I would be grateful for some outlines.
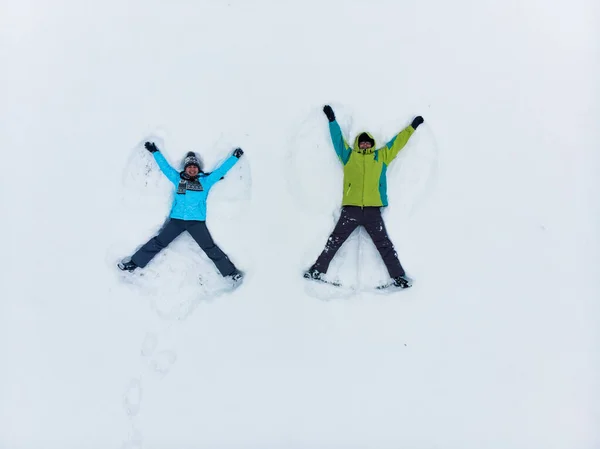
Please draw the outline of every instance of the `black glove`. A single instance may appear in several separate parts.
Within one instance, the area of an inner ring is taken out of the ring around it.
[[[146,150],[147,150],[152,153],[159,151],[154,142],[145,142],[144,147],[145,145]]]
[[[332,109],[329,105],[325,105],[323,109],[323,111],[327,117],[330,123],[331,122],[335,121],[335,115]]]
[[[240,148],[236,148],[233,153],[233,156],[239,159],[244,153],[242,149]]]
[[[411,124],[412,127],[416,130],[418,126],[422,124],[424,121],[424,120],[422,116],[418,116],[414,118]]]

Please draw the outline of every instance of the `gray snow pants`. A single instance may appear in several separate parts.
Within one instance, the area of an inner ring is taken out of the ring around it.
[[[401,265],[393,245],[387,233],[379,207],[373,207],[343,206],[341,215],[321,254],[313,266],[321,272],[326,273],[333,258],[341,246],[358,226],[364,226],[380,254],[391,278],[405,275],[405,271]]]
[[[134,263],[140,267],[145,267],[150,261],[154,257],[184,231],[188,231],[192,237],[216,266],[222,276],[227,276],[233,274],[237,269],[225,253],[215,244],[208,230],[204,221],[192,221],[176,219],[170,219],[154,238],[151,239],[138,250],[131,258]]]

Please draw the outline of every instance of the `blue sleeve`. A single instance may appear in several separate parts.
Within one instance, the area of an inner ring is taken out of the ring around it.
[[[341,161],[344,165],[348,162],[352,150],[351,149],[343,137],[340,126],[339,126],[338,122],[334,120],[334,121],[329,123],[329,127],[332,141],[336,153]]]
[[[179,172],[172,167],[170,165],[160,151],[157,151],[153,153],[154,158],[163,174],[174,184],[177,185],[179,182]]]
[[[218,168],[213,171],[204,179],[203,183],[203,187],[207,190],[209,189],[217,182],[237,163],[239,159],[235,156],[231,156],[222,163]]]

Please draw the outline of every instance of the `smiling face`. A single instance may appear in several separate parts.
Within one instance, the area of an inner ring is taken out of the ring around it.
[[[197,166],[193,165],[189,165],[185,168],[185,172],[188,176],[193,177],[197,176],[199,172],[199,168]]]
[[[359,142],[359,148],[362,150],[364,150],[372,148],[372,145],[370,141],[363,141]]]
[[[354,147],[355,149],[360,150],[364,152],[372,149],[375,145],[374,138],[370,134],[366,132],[362,132],[355,138]]]

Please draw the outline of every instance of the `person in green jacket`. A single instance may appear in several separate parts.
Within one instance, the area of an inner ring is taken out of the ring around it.
[[[406,288],[412,285],[403,268],[385,227],[380,208],[388,206],[386,172],[388,167],[424,119],[420,116],[415,117],[411,124],[395,136],[382,148],[377,149],[372,134],[365,132],[361,133],[355,138],[353,147],[349,146],[342,134],[341,129],[330,106],[326,105],[323,110],[329,121],[329,128],[334,149],[344,166],[343,197],[341,215],[322,252],[314,264],[305,272],[304,277],[317,280],[323,280],[323,276],[327,271],[332,260],[338,250],[358,226],[364,226],[379,252],[392,279],[392,286]]]

